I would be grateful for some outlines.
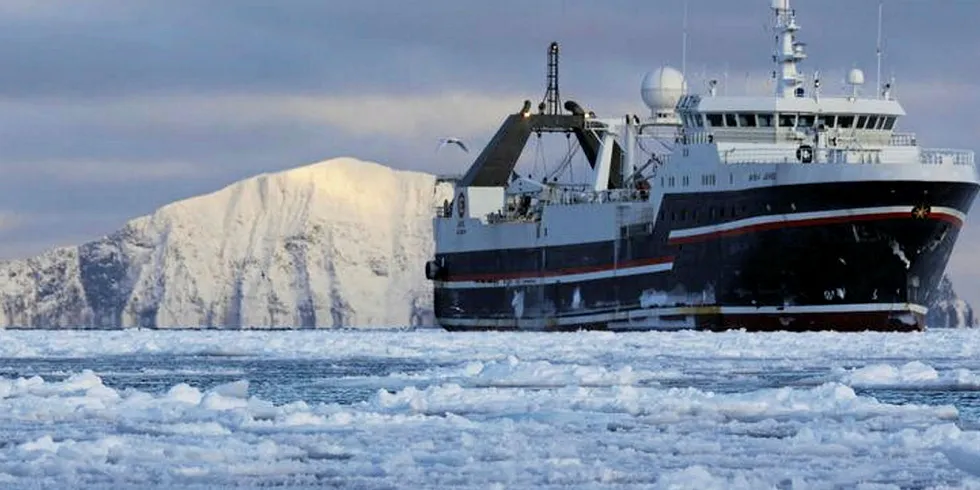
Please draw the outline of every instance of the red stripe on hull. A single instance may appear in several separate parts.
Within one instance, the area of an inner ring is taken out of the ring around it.
[[[684,244],[746,234],[763,231],[768,231],[786,228],[804,227],[859,222],[895,219],[916,219],[909,213],[885,213],[881,214],[873,214],[809,219],[791,220],[750,225],[733,229],[706,233],[687,237],[682,237],[669,239],[668,243],[672,245]],[[957,217],[950,215],[937,213],[925,218],[949,222],[958,227],[962,227],[962,221]]]
[[[520,279],[532,279],[609,271],[669,263],[673,261],[675,257],[658,257],[651,259],[645,259],[622,262],[618,264],[610,264],[595,266],[560,269],[551,271],[538,271],[492,274],[472,274],[451,276],[445,279],[445,282],[469,281],[476,282],[490,282]]]

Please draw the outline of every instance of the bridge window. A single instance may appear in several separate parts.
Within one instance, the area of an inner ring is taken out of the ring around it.
[[[757,114],[758,126],[761,127],[773,127],[773,114]]]
[[[730,113],[726,113],[725,115],[724,113],[725,118],[725,122],[727,127],[737,127],[737,124],[735,115]]]
[[[844,129],[848,129],[852,128],[854,124],[855,116],[853,115],[839,115],[837,118],[837,127]]]
[[[795,114],[779,114],[779,127],[795,127],[797,115]]]
[[[867,126],[866,124],[865,129],[867,129],[871,130],[876,129],[878,118],[879,117],[873,115],[868,117]]]
[[[882,129],[885,122],[886,118],[885,116],[879,116],[877,122],[876,129],[880,130]]]
[[[756,115],[751,113],[738,113],[738,122],[740,127],[756,127]]]
[[[884,124],[883,129],[888,131],[893,130],[896,119],[896,117],[887,117]]]
[[[813,127],[815,117],[811,114],[800,114],[798,121],[798,127],[804,128],[808,128]]]
[[[712,127],[724,127],[723,119],[723,115],[716,113],[710,113],[705,115],[708,125]]]
[[[694,123],[695,127],[696,127],[700,128],[704,126],[703,121],[702,115],[700,114],[694,114],[692,118],[693,118]]]
[[[831,115],[818,115],[816,119],[816,127],[818,128],[822,126],[826,128],[835,128],[835,116]]]
[[[865,128],[868,118],[869,117],[863,115],[858,117],[856,126],[854,127],[857,129],[861,129]]]

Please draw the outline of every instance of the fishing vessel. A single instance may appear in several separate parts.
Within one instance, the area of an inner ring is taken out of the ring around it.
[[[823,94],[819,74],[806,75],[800,67],[806,57],[796,13],[788,0],[772,0],[776,40],[772,92],[761,96],[719,94],[716,81],[697,93],[690,91],[682,72],[667,66],[646,74],[640,92],[650,114],[602,118],[573,101],[560,102],[558,78],[559,44],[551,43],[548,54],[548,91],[535,111],[528,100],[518,112],[508,115],[496,134],[454,186],[454,198],[439,209],[434,219],[435,255],[425,266],[425,276],[433,282],[437,323],[448,330],[564,330],[587,329],[632,330],[695,329],[800,330],[920,330],[966,216],[979,188],[972,151],[923,148],[914,134],[899,131],[906,113],[894,94],[893,82],[879,83],[865,96],[863,71],[851,69],[842,94]],[[575,142],[591,168],[587,181],[568,184],[545,175],[519,175],[514,169],[530,136],[562,132]]]

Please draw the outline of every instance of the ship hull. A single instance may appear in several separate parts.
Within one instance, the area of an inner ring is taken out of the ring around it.
[[[925,323],[924,306],[906,304],[902,305],[874,305],[876,311],[854,311],[847,308],[826,312],[809,312],[801,313],[789,311],[776,312],[763,308],[735,313],[704,309],[704,313],[690,312],[661,312],[654,310],[641,309],[629,310],[620,320],[606,321],[585,321],[572,323],[535,325],[520,325],[516,323],[495,321],[484,321],[448,322],[442,326],[447,331],[566,331],[591,330],[616,331],[657,331],[690,330],[722,331],[734,329],[757,332],[770,331],[839,331],[843,332],[882,331],[906,332],[923,330]],[[639,317],[643,321],[634,321]]]
[[[951,254],[965,216],[977,193],[976,184],[908,181],[807,184],[711,193],[669,194],[662,197],[655,220],[623,226],[615,239],[569,245],[437,254],[436,260],[445,265],[446,276],[435,282],[436,321],[448,330],[566,330],[589,329],[632,330],[684,329],[809,330],[919,330],[925,328],[925,314]]]

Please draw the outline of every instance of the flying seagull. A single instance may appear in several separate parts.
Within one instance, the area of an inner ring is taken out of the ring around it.
[[[440,140],[440,143],[436,151],[440,150],[445,146],[450,144],[454,144],[460,147],[463,151],[468,153],[468,149],[462,141],[458,138],[444,138]]]

